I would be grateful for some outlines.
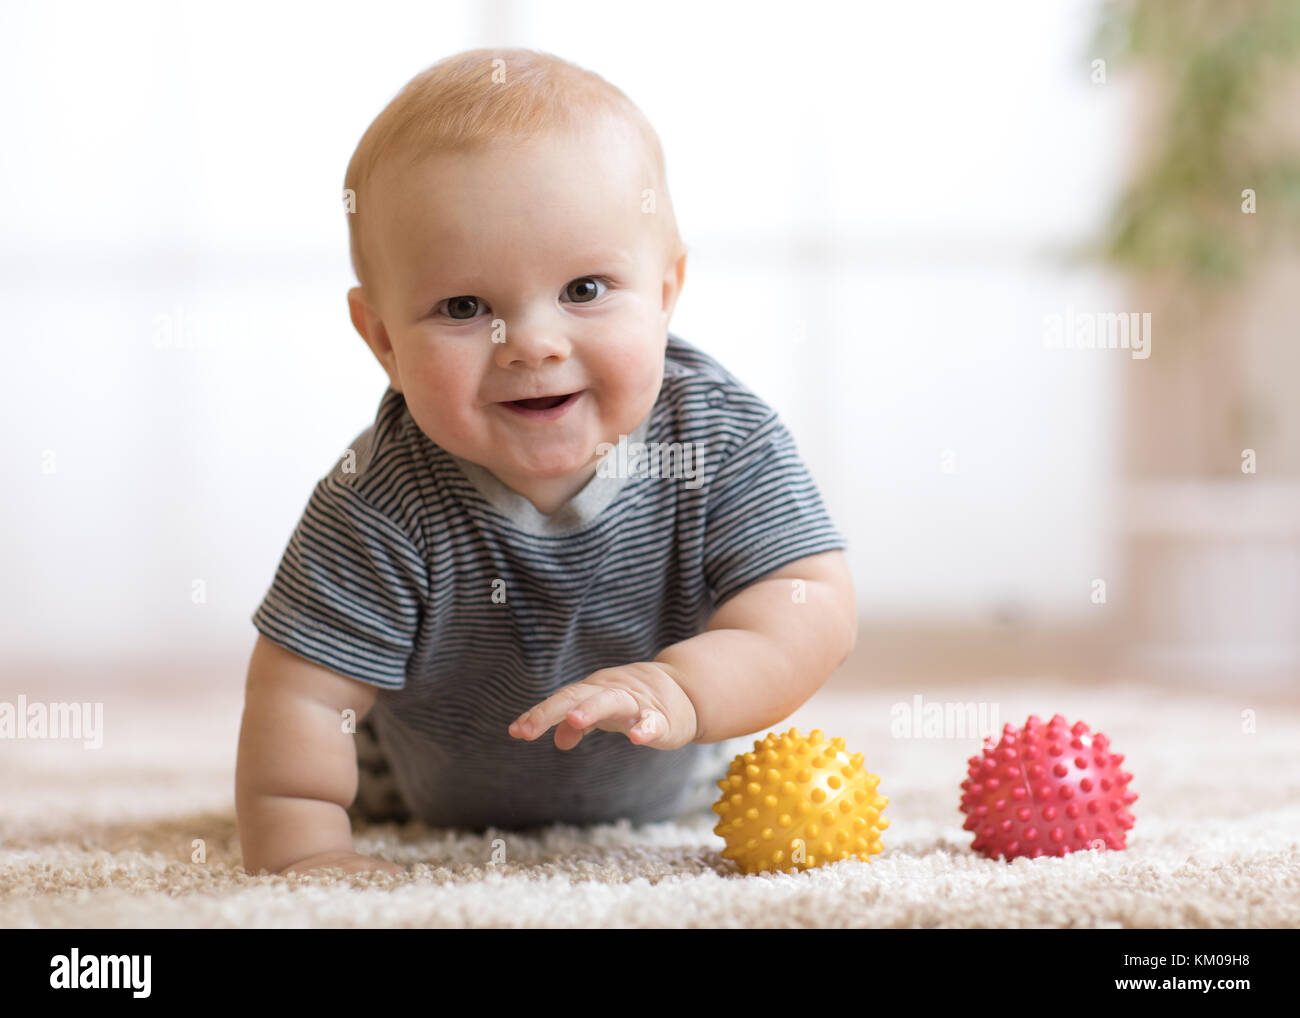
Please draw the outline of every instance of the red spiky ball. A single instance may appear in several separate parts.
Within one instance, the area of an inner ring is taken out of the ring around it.
[[[982,754],[970,758],[960,808],[967,817],[963,827],[976,833],[971,847],[990,858],[1061,856],[1073,851],[1092,849],[1125,849],[1125,834],[1135,820],[1126,808],[1139,797],[1126,788],[1133,775],[1119,769],[1124,755],[1110,752],[1108,738],[1081,721],[1072,725],[1058,713],[1045,726],[1037,715],[1031,715],[1022,729],[1006,723],[1000,742],[986,737]]]

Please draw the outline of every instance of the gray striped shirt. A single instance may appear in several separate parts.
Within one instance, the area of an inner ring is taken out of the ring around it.
[[[554,729],[530,742],[509,735],[510,722],[560,688],[603,668],[653,659],[663,648],[701,633],[719,604],[762,576],[796,559],[845,546],[779,415],[712,358],[670,332],[662,387],[652,411],[631,436],[622,436],[595,477],[561,509],[547,516],[480,466],[452,455],[423,435],[398,391],[387,389],[373,423],[352,444],[356,464],[346,457],[316,485],[253,622],[261,634],[320,666],[380,688],[369,719],[413,816],[433,825],[475,828],[665,820],[712,803],[731,756],[752,748],[752,737],[667,751],[635,746],[621,733],[593,730],[567,752],[554,747]]]

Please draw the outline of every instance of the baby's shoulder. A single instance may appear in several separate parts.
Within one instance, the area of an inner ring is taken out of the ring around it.
[[[681,441],[710,439],[716,444],[734,444],[775,416],[775,410],[715,358],[670,332],[665,357],[664,380],[659,400]]]
[[[424,455],[412,432],[414,426],[402,394],[389,387],[381,399],[374,421],[351,440],[320,483],[320,487],[333,495],[334,499],[354,505],[356,511],[369,517],[377,514],[412,532],[420,530],[425,501],[420,480]]]
[[[350,488],[361,495],[367,487],[383,481],[390,483],[401,480],[412,465],[408,463],[410,447],[404,397],[390,387],[381,399],[374,421],[348,443],[328,475],[333,483]],[[383,468],[384,479],[378,476],[381,472],[379,468]]]

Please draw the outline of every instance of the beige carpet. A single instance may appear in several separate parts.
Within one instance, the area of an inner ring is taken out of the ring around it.
[[[409,876],[252,877],[242,870],[233,805],[233,777],[242,688],[238,662],[221,673],[181,665],[137,676],[7,672],[0,701],[102,700],[105,745],[95,751],[70,742],[0,739],[0,927],[1300,927],[1300,705],[1294,696],[1144,686],[1128,679],[1097,687],[1057,678],[861,687],[843,673],[779,728],[823,729],[864,754],[889,801],[883,855],[794,875],[742,876],[721,858],[712,815],[636,828],[624,823],[585,829],[557,826],[536,834],[464,832],[384,825],[356,831],[358,850],[412,865]],[[978,749],[978,739],[891,737],[891,707],[918,694],[928,701],[996,702],[1001,722],[1022,723],[1029,712],[1084,720],[1111,737],[1139,794],[1127,850],[1007,863],[974,856],[957,806],[967,758]],[[504,839],[505,862],[490,864],[497,837]],[[1243,732],[1243,711],[1253,711],[1255,733]],[[205,861],[192,862],[195,840],[203,841]]]

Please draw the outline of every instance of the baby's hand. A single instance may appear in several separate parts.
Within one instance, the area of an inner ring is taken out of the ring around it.
[[[639,662],[600,670],[579,681],[565,686],[515,720],[507,729],[512,736],[532,741],[556,724],[555,746],[562,750],[571,749],[579,743],[583,735],[595,728],[624,733],[635,744],[666,750],[675,749],[694,741],[698,730],[694,705],[667,668],[657,662]]]

